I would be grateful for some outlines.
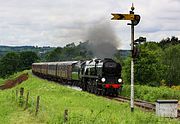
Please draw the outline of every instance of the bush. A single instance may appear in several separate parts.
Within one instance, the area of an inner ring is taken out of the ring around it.
[[[180,92],[180,86],[172,86],[171,88],[174,90],[179,90]]]
[[[145,86],[139,85],[135,85],[135,92],[134,96],[136,100],[137,99],[145,100],[150,102],[154,102],[159,99],[180,99],[180,95],[179,90],[174,90],[170,88],[164,86],[160,87],[155,87]],[[130,85],[124,85],[121,95],[123,96],[130,97]]]

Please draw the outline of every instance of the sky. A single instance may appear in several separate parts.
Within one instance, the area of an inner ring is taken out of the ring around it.
[[[74,42],[78,44],[80,42],[87,41],[86,36],[89,29],[103,22],[105,22],[111,25],[119,42],[118,49],[130,49],[130,26],[126,25],[130,21],[112,21],[111,18],[112,18],[111,13],[117,13],[128,14],[130,10],[132,2],[135,7],[134,13],[141,15],[141,20],[139,24],[135,27],[135,39],[142,36],[147,38],[148,41],[159,41],[163,39],[168,37],[175,36],[180,39],[180,0],[0,0],[0,45],[20,46],[24,45],[43,46],[51,46],[56,47],[60,46],[62,47],[69,43]]]

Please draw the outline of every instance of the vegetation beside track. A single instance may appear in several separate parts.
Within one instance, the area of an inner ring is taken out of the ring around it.
[[[11,75],[7,78],[0,78],[0,85],[4,84],[6,80],[10,80],[15,78],[24,73],[29,72],[26,70],[24,71],[15,73],[12,75]]]
[[[58,124],[62,124],[64,120],[64,110],[68,108],[68,119],[67,123],[76,124],[102,124],[100,123],[107,124],[121,124],[135,123],[139,124],[144,123],[174,123],[174,124],[178,123],[178,120],[164,118],[160,118],[149,112],[144,112],[137,108],[136,107],[134,113],[130,112],[129,103],[120,103],[116,101],[103,98],[103,97],[98,96],[84,92],[74,90],[50,81],[44,80],[30,74],[29,72],[29,79],[21,84],[11,89],[0,91],[0,122],[5,124],[18,123],[27,124],[32,123],[34,124],[39,123]],[[13,91],[20,88],[20,87],[24,87],[25,91],[25,95],[29,90],[30,92],[29,106],[27,110],[24,110],[24,108],[19,107],[17,101],[13,100]],[[37,117],[35,115],[35,99],[37,95],[40,95],[40,110]]]
[[[154,102],[159,99],[175,99],[180,100],[180,90],[171,89],[171,88],[163,86],[159,87],[154,87],[139,85],[135,85],[135,95],[134,93],[135,99],[139,99],[151,102]],[[122,91],[121,95],[126,97],[130,97],[130,85],[124,85]]]
[[[0,85],[3,84],[4,80],[5,79],[1,79],[0,77]]]

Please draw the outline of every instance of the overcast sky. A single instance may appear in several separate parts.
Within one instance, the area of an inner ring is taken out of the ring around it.
[[[111,21],[111,13],[129,13],[130,8],[133,1],[135,8],[135,12],[141,16],[141,22],[135,28],[135,37],[137,38],[141,36],[147,37],[147,41],[160,41],[161,39],[173,36],[180,38],[180,0],[0,0],[0,45],[19,45],[58,46],[63,46],[71,42],[77,42],[88,40],[84,37],[86,34],[88,29],[102,22],[106,22],[111,24],[120,44],[119,48],[124,49],[130,49],[130,26],[127,26],[128,21]]]

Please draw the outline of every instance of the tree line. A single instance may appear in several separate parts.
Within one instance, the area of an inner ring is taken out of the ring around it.
[[[49,48],[48,48],[47,52],[42,54],[37,52],[37,50],[35,51],[11,52],[10,52],[6,54],[0,58],[0,77],[4,77],[3,78],[7,77],[12,74],[22,70],[31,69],[31,67],[32,63],[37,62],[48,62],[61,61],[80,60],[85,60],[93,58],[92,52],[91,51],[87,49],[87,46],[88,42],[81,42],[77,45],[74,44],[76,43],[71,43],[66,45],[65,47],[58,47],[50,51]],[[31,48],[30,50],[32,50]],[[34,50],[34,47],[33,48]]]
[[[152,42],[146,42],[142,44],[139,45],[140,54],[139,54],[138,58],[135,59],[135,81],[137,84],[146,85],[156,86],[165,85],[169,86],[176,85],[180,85],[180,39],[179,41],[177,37],[173,37],[171,38],[164,39],[159,42],[160,43]],[[123,76],[125,80],[125,82],[130,83],[130,57],[129,57],[124,60],[123,61]]]
[[[93,54],[92,51],[88,50],[88,41],[84,42],[81,42],[77,45],[74,44],[76,43],[71,43],[66,45],[66,46],[62,48],[63,47],[58,47],[52,51],[47,53],[45,56],[45,61],[50,61],[48,62],[55,61],[62,61],[77,60],[85,60],[93,58]]]
[[[139,51],[140,51],[139,55],[135,60],[135,80],[136,84],[156,86],[165,85],[171,86],[174,85],[179,85],[180,83],[180,41],[177,37],[173,37],[164,39],[159,42],[144,42],[138,45]],[[12,52],[8,53],[1,58],[0,59],[0,77],[5,77],[10,75],[18,71],[21,71],[26,69],[30,69],[33,62],[39,62],[37,61],[44,62],[62,61],[71,60],[85,60],[93,58],[93,52],[88,49],[88,41],[86,42],[80,42],[77,46],[73,43],[68,44],[64,47],[58,47],[41,55],[36,52],[29,51],[17,52]],[[123,69],[122,73],[125,83],[130,83],[130,59],[131,57],[128,51],[126,51],[125,55],[129,54],[129,57],[122,55],[118,52],[114,55],[114,59],[122,65]]]
[[[31,69],[31,65],[32,63],[37,61],[39,58],[35,52],[30,51],[27,51],[23,52],[10,52],[3,56],[0,60],[0,77],[3,77],[4,78],[13,74],[14,73],[19,72],[17,71],[22,71],[27,69]]]

